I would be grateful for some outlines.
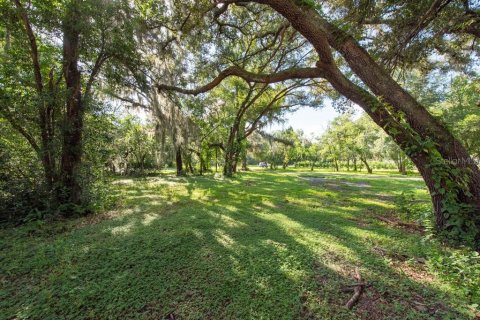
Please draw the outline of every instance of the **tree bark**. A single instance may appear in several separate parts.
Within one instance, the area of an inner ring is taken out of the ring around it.
[[[226,149],[224,162],[224,176],[228,177],[232,177],[234,173],[234,156],[233,152],[229,151]]]
[[[240,125],[240,118],[237,113],[237,116],[230,130],[229,136],[225,148],[225,159],[224,172],[224,176],[232,177],[235,172],[236,162],[235,160],[237,151],[236,144],[238,136]]]
[[[405,175],[407,174],[406,169],[406,165],[404,157],[404,155],[399,150],[398,155],[398,165],[399,173],[403,174],[401,175]]]
[[[63,46],[64,76],[67,90],[66,109],[64,120],[62,154],[61,158],[60,175],[62,184],[60,190],[60,198],[63,203],[72,203],[77,205],[81,205],[82,188],[79,178],[79,173],[82,157],[82,139],[84,108],[82,101],[81,84],[81,74],[78,65],[80,32],[77,21],[79,15],[77,3],[73,3],[68,10],[67,15],[63,24]]]
[[[241,170],[244,171],[248,171],[247,159],[246,152],[242,157],[242,166]]]
[[[6,114],[8,120],[12,123],[13,127],[26,137],[39,156],[41,160],[44,172],[45,182],[49,191],[53,190],[56,181],[55,164],[55,160],[53,152],[53,142],[54,138],[53,131],[53,115],[54,97],[52,96],[47,102],[42,96],[44,93],[44,85],[41,71],[40,60],[36,38],[27,13],[19,0],[13,0],[19,14],[19,18],[25,29],[27,37],[28,37],[36,90],[39,96],[38,117],[38,123],[40,128],[41,144],[40,149],[37,145],[35,141],[21,126],[17,124],[13,118]],[[53,71],[51,71],[48,85],[49,93],[53,94]],[[5,48],[5,52],[9,51],[10,44],[9,31],[7,28],[7,38]]]
[[[181,147],[178,146],[176,149],[176,172],[177,176],[180,176],[184,174],[183,165],[182,154]]]

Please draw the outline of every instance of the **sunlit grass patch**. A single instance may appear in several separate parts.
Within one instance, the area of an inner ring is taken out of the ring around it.
[[[372,187],[361,189],[348,185],[342,190],[313,186],[298,176],[312,173],[296,171],[256,171],[239,174],[235,179],[215,179],[213,175],[177,178],[169,175],[144,179],[119,179],[113,188],[121,201],[116,209],[99,215],[101,219],[88,218],[2,230],[2,290],[0,306],[2,319],[97,318],[160,319],[172,314],[178,319],[297,319],[308,318],[349,319],[368,318],[367,303],[378,301],[375,311],[390,319],[468,318],[470,300],[459,289],[444,282],[419,262],[435,248],[422,242],[422,235],[405,231],[376,221],[375,214],[395,212],[394,198],[404,190],[417,190],[419,197],[426,197],[421,181],[378,177],[364,180]],[[356,309],[349,311],[342,307],[350,295],[341,292],[341,287],[353,283],[354,268],[359,268],[363,276],[372,286]],[[361,184],[365,174],[341,179]],[[419,309],[416,302],[426,306]]]

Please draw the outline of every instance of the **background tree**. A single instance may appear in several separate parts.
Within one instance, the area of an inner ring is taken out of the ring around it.
[[[133,13],[128,3],[122,2],[70,1],[59,3],[55,1],[33,1],[26,4],[19,0],[13,0],[9,2],[2,1],[2,31],[5,36],[2,60],[2,78],[0,115],[9,121],[10,125],[26,139],[41,161],[44,173],[44,184],[52,204],[83,206],[87,201],[82,192],[85,187],[81,178],[83,150],[83,138],[86,114],[93,111],[96,82],[106,64],[112,60],[126,62],[134,56],[133,36],[134,22],[130,17]],[[68,215],[72,212],[65,208],[64,214]],[[18,96],[23,96],[22,102]]]

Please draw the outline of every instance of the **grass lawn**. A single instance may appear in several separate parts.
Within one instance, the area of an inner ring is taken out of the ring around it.
[[[111,212],[65,222],[39,222],[1,230],[1,270],[0,319],[359,319],[469,319],[469,301],[455,288],[428,272],[423,260],[434,247],[423,243],[419,232],[388,225],[374,217],[379,215],[390,216],[395,209],[394,198],[404,190],[415,190],[419,198],[428,201],[426,189],[419,178],[387,174],[370,176],[362,174],[341,174],[313,171],[266,171],[243,172],[233,179],[217,179],[213,176],[180,178],[168,175],[143,179],[118,179],[114,187],[120,198],[120,206]],[[343,306],[353,294],[341,292],[345,286],[354,283],[355,267],[371,286],[351,312]]]

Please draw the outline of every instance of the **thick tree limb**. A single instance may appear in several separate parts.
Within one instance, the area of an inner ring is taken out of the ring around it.
[[[161,91],[165,90],[170,91],[174,91],[186,94],[197,95],[211,90],[220,84],[225,79],[232,76],[236,76],[241,78],[248,82],[261,83],[265,83],[265,84],[281,82],[286,80],[295,79],[302,79],[321,78],[323,75],[322,69],[318,68],[293,68],[284,70],[277,73],[269,74],[258,74],[247,71],[237,67],[229,67],[221,72],[218,76],[209,83],[195,89],[188,89],[162,84],[157,85],[157,89]]]
[[[225,148],[222,143],[212,143],[208,145],[208,147],[213,148],[217,148],[217,147],[221,149],[223,151],[225,151]]]
[[[89,77],[87,82],[85,88],[84,96],[87,98],[90,96],[92,87],[94,82],[95,81],[97,76],[100,72],[103,65],[111,56],[112,55],[107,54],[105,50],[105,32],[106,31],[102,30],[102,41],[100,51],[95,61]]]
[[[32,57],[33,68],[35,79],[36,88],[39,93],[43,91],[43,82],[41,73],[41,69],[39,60],[37,43],[36,38],[33,31],[27,14],[25,10],[19,0],[12,0],[17,8],[19,15],[20,19],[25,27],[26,31],[30,43],[31,59]]]
[[[36,141],[34,137],[17,122],[9,112],[5,108],[4,110],[0,109],[0,114],[2,114],[14,129],[18,131],[29,143],[36,153],[39,154],[41,153],[41,150]]]

